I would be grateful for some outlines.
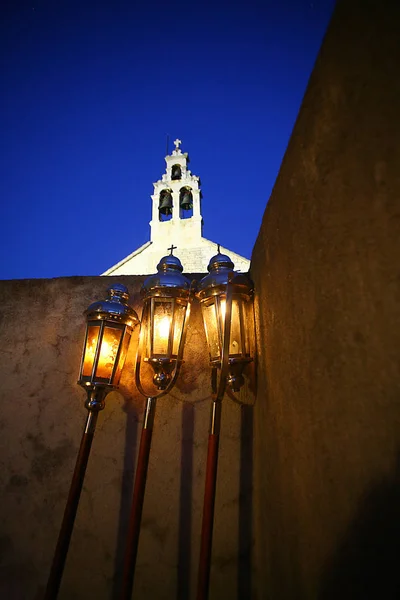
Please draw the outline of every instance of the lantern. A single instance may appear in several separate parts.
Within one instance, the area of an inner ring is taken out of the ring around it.
[[[102,398],[110,391],[118,386],[122,369],[124,364],[133,328],[139,321],[135,312],[128,304],[128,290],[123,284],[113,284],[108,290],[108,298],[103,301],[98,301],[90,305],[86,312],[87,324],[85,340],[78,383],[88,390],[88,401],[86,405],[88,409],[95,397],[102,396],[100,403],[104,404]]]

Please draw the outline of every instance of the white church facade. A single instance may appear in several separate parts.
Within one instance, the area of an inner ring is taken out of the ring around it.
[[[168,247],[176,248],[174,253],[180,260],[186,273],[206,273],[210,258],[217,253],[217,244],[207,239],[202,236],[203,221],[201,213],[201,191],[199,185],[199,177],[192,174],[188,167],[188,153],[182,153],[180,146],[181,142],[178,138],[174,143],[175,147],[171,155],[165,156],[166,166],[166,172],[162,175],[162,179],[154,183],[154,192],[152,196],[152,219],[150,223],[151,236],[149,241],[103,273],[102,276],[127,275],[144,275],[154,273],[161,257],[166,255]],[[220,251],[224,254],[228,254],[234,264],[237,271],[248,272],[250,261],[231,250],[221,246]]]

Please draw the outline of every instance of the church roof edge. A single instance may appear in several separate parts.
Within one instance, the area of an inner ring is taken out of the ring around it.
[[[126,262],[142,252],[153,243],[152,241],[148,241],[133,252],[101,274],[101,276],[105,276],[110,275],[118,268],[124,265]]]

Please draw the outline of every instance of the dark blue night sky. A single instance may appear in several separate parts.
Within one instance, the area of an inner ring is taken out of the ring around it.
[[[164,2],[45,0],[25,2],[10,0],[0,8],[1,86],[1,159],[0,170],[2,209],[1,264],[0,279],[99,274],[149,240],[152,184],[164,173],[166,137],[182,139],[182,150],[190,154],[192,172],[202,178],[204,236],[250,258],[266,204],[278,172],[316,56],[334,6],[334,0],[236,2]]]

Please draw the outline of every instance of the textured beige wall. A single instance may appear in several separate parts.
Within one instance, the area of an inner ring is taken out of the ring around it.
[[[400,269],[400,77],[400,5],[393,2],[349,0],[339,2],[315,67],[254,248],[251,269],[257,295],[257,318],[259,342],[258,394],[255,407],[256,510],[259,600],[400,598],[398,559],[400,547]]]
[[[91,302],[103,296],[112,279],[99,277],[6,281],[0,284],[1,319],[0,324],[1,374],[0,426],[1,496],[0,527],[0,597],[18,600],[37,600],[42,597],[59,529],[85,418],[84,391],[76,384],[85,325],[82,313]],[[210,401],[209,370],[205,339],[199,309],[195,306],[189,326],[184,363],[180,379],[172,393],[159,401],[156,414],[135,583],[135,598],[178,599],[193,597],[198,558]],[[134,388],[133,369],[137,336],[135,331],[119,391],[108,396],[105,410],[100,414],[60,594],[60,600],[105,599],[116,598],[132,484],[145,401]],[[211,599],[250,597],[251,512],[252,409],[225,398],[223,411],[211,591]],[[124,277],[114,279],[128,285],[134,306],[140,316],[141,308],[138,292],[143,277]],[[242,395],[248,405],[251,400],[251,391],[245,390]]]

